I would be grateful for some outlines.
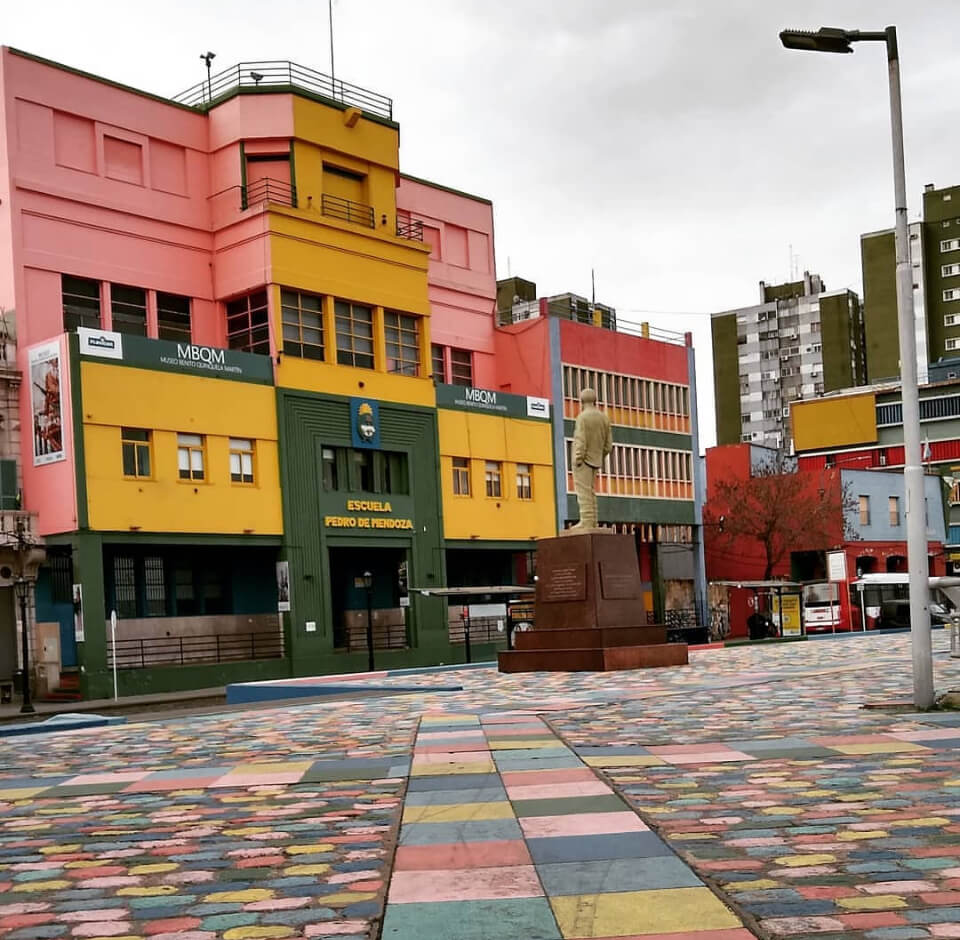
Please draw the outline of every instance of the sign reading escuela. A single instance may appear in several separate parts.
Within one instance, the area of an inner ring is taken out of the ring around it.
[[[379,515],[327,515],[323,516],[325,528],[371,529],[413,531],[413,520],[408,518],[398,518],[386,515],[393,512],[390,501],[347,499],[345,506],[347,512],[374,513]]]
[[[550,399],[516,395],[509,393],[467,386],[438,384],[436,388],[437,407],[498,415],[505,417],[528,418],[547,420],[550,418]]]
[[[261,384],[273,384],[272,359],[268,356],[184,342],[169,341],[80,327],[78,332],[81,357],[108,360],[128,366]]]

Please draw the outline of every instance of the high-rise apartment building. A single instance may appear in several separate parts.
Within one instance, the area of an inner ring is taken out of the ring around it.
[[[960,186],[939,189],[928,183],[923,194],[923,219],[910,224],[910,249],[913,277],[918,377],[920,383],[928,380],[928,364],[943,358],[954,358],[960,355]],[[900,377],[894,232],[889,229],[863,234],[861,238],[867,370],[871,383]]]
[[[861,385],[866,381],[861,306],[857,294],[847,289],[827,292],[820,276],[806,271],[802,280],[772,286],[760,281],[760,304],[712,315],[715,397],[718,444],[748,442],[776,448],[790,446],[789,416],[792,403],[834,390]]]

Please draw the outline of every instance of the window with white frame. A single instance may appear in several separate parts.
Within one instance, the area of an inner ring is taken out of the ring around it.
[[[178,433],[177,437],[178,453],[178,465],[179,479],[184,480],[200,481],[205,480],[204,439],[202,435]]]
[[[943,277],[960,276],[960,263],[954,263],[941,266],[941,273]]]
[[[471,496],[470,485],[470,466],[469,459],[464,457],[452,457],[453,491],[454,495],[467,496]]]
[[[945,350],[955,350],[960,349],[960,338],[949,338],[945,340]]]
[[[941,252],[947,252],[956,250],[960,250],[960,238],[942,240],[940,243],[940,248]]]
[[[944,289],[942,296],[944,301],[949,301],[960,300],[960,288]]]
[[[486,496],[492,498],[501,498],[502,494],[501,482],[502,476],[502,466],[500,462],[490,461],[485,461],[485,480]]]
[[[516,477],[517,495],[520,500],[528,500],[532,499],[532,469],[530,464],[524,463],[518,463],[516,466]]]
[[[229,443],[229,455],[231,479],[232,483],[249,484],[254,483],[254,442],[249,439],[238,439],[230,438]]]
[[[960,314],[948,314],[944,316],[944,326],[948,327],[958,325],[960,322]]]

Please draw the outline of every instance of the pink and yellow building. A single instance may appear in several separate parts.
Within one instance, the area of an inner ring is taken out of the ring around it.
[[[374,612],[379,666],[450,662],[462,655],[450,633],[446,602],[417,590],[478,583],[517,583],[532,578],[531,551],[571,517],[564,462],[578,383],[596,382],[617,426],[618,451],[603,484],[609,522],[690,527],[695,517],[689,457],[695,436],[687,348],[613,333],[600,311],[585,325],[564,321],[499,326],[491,202],[401,173],[397,125],[389,98],[290,63],[256,62],[233,67],[175,98],[159,97],[5,47],[0,52],[0,306],[17,342],[19,441],[10,445],[20,467],[0,464],[0,501],[21,498],[46,543],[48,559],[36,585],[36,616],[47,675],[74,671],[88,697],[109,695],[116,662],[120,694],[223,684],[234,679],[352,671],[366,663],[363,622],[368,601]],[[0,678],[16,669],[14,617],[0,584]],[[105,625],[117,613],[116,644]]]

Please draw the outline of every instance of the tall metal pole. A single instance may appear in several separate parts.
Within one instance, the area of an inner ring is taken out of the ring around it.
[[[929,594],[924,473],[922,463],[916,353],[916,334],[906,192],[900,77],[896,28],[891,26],[885,30],[888,62],[896,217],[895,234],[897,307],[898,313],[903,430],[905,450],[904,482],[905,490],[914,704],[918,708],[929,708],[934,704],[935,696],[933,678]]]
[[[365,572],[364,577],[366,596],[366,611],[367,615],[366,624],[366,635],[368,658],[368,671],[372,673],[375,669],[374,650],[374,642],[372,620],[372,578],[370,572]]]
[[[333,6],[333,0],[328,0],[329,33],[330,47],[331,92],[332,95],[335,99],[335,69],[334,46]]]
[[[17,584],[17,591],[22,629],[21,637],[22,649],[22,705],[20,711],[23,715],[36,713],[32,701],[30,683],[30,654],[28,633],[29,629],[27,618],[27,583],[22,574]],[[21,553],[25,551],[21,546]]]

